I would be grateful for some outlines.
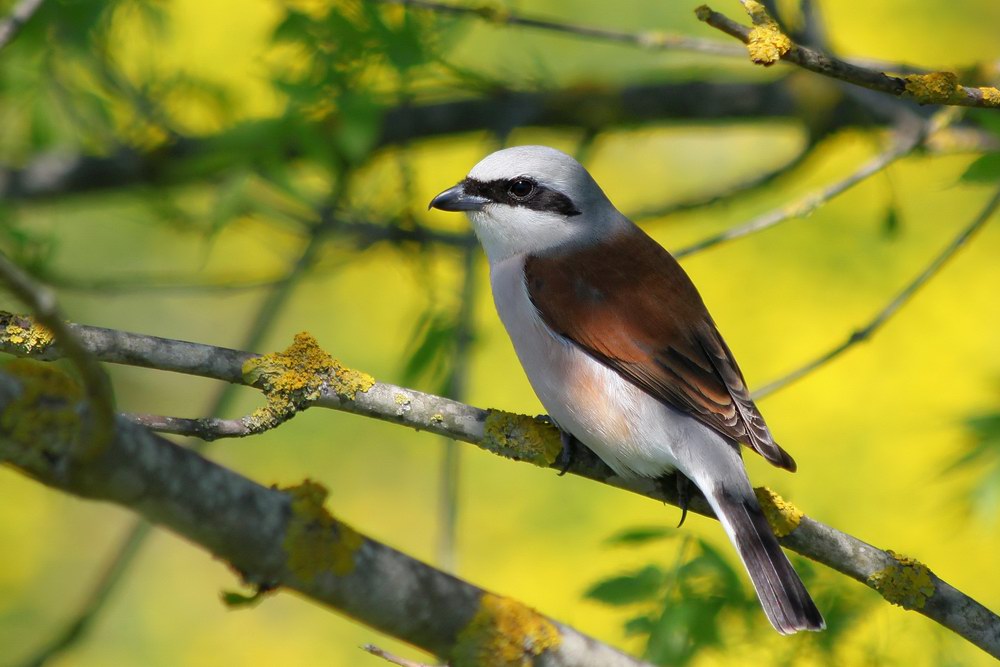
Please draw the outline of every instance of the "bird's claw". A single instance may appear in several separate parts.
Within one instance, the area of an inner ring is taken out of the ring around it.
[[[577,439],[569,432],[559,428],[561,445],[561,450],[556,462],[559,471],[558,475],[561,476],[565,475],[574,462]]]

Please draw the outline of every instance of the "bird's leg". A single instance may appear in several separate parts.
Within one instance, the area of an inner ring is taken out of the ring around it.
[[[665,496],[669,496],[668,484],[670,483],[670,478],[673,477],[673,483],[676,485],[677,503],[682,512],[680,520],[677,526],[679,529],[685,521],[691,496],[691,481],[678,470],[674,470],[673,473],[661,475],[657,480],[661,491]]]
[[[556,462],[559,469],[559,476],[564,476],[575,460],[576,447],[579,441],[573,435],[556,424],[560,434],[561,446],[561,450]]]

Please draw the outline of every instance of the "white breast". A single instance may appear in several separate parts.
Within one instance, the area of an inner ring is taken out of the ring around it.
[[[584,352],[574,344],[552,332],[542,320],[528,296],[523,273],[524,255],[517,255],[491,266],[491,281],[495,304],[533,389],[552,418],[594,452],[620,475],[656,477],[675,468],[686,472],[699,468],[700,460],[720,455],[732,459],[732,447],[694,419],[663,404]]]

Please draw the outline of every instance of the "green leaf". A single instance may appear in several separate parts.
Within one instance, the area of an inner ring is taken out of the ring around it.
[[[653,526],[648,526],[644,527],[636,527],[624,530],[612,536],[606,540],[606,544],[611,545],[626,545],[628,546],[642,544],[653,541],[670,538],[676,536],[676,531],[670,528]]]
[[[658,597],[660,589],[665,580],[665,574],[660,568],[651,565],[631,574],[623,575],[607,579],[596,584],[585,593],[585,597],[611,605],[623,605],[652,600]]]
[[[991,152],[983,155],[972,162],[960,178],[961,181],[968,182],[981,182],[994,183],[1000,181],[1000,152]]]
[[[224,605],[231,609],[249,608],[255,606],[260,603],[267,593],[262,591],[258,591],[250,595],[245,595],[241,593],[233,591],[221,591],[220,598]]]

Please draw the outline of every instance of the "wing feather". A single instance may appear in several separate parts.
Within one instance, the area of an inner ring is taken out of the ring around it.
[[[636,227],[632,232],[620,234],[609,242],[542,255],[530,255],[525,262],[525,278],[529,296],[546,324],[582,349],[667,405],[693,416],[728,439],[745,444],[778,467],[795,470],[794,460],[776,443],[750,394],[743,376],[696,289],[672,255]]]

